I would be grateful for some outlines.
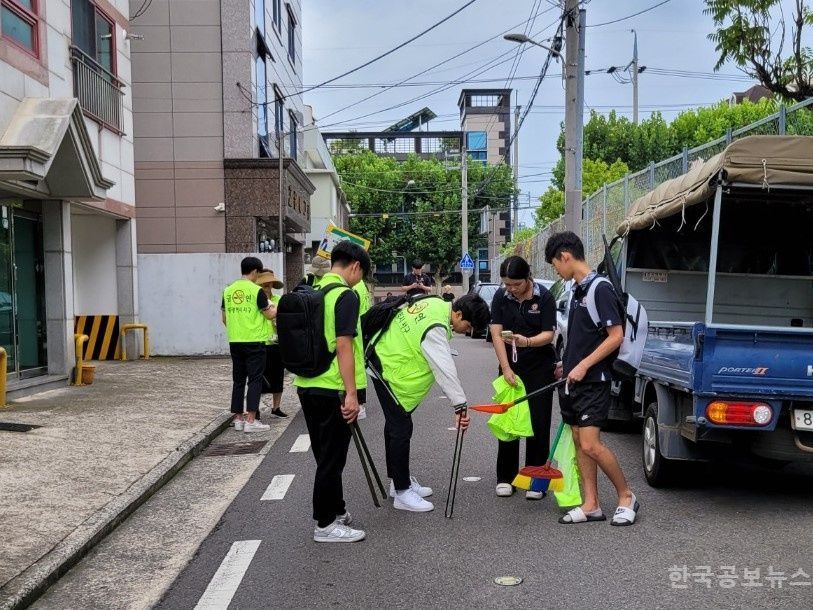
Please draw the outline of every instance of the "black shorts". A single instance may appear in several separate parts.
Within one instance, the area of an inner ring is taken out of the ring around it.
[[[559,388],[559,400],[562,418],[566,424],[578,427],[587,427],[592,426],[601,427],[607,422],[610,405],[610,382],[581,382],[569,388],[569,395],[565,395],[565,388]]]

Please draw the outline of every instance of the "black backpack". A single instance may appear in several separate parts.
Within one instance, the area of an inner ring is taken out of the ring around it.
[[[336,353],[328,349],[324,331],[325,295],[335,288],[347,287],[340,283],[334,283],[318,288],[314,288],[306,284],[297,285],[292,292],[283,295],[277,305],[276,321],[281,359],[285,368],[294,374],[304,377],[315,377],[327,371]]]

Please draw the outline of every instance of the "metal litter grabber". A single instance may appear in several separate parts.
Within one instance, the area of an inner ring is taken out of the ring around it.
[[[462,452],[462,442],[465,431],[458,422],[455,446],[453,456],[453,461],[449,487],[447,495],[445,514],[445,518],[451,518],[453,514],[457,483],[459,476],[460,457]],[[456,413],[462,418],[466,416],[467,412],[466,406],[462,410]]]
[[[500,414],[507,412],[510,408],[517,404],[528,400],[537,396],[554,390],[566,383],[568,379],[564,378],[553,383],[533,391],[525,395],[510,402],[504,403],[490,403],[470,406],[469,409],[485,413]]]
[[[375,506],[379,508],[381,507],[378,497],[371,475],[370,470],[374,472],[382,491],[384,489],[368,451],[359,427],[356,421],[349,424],[351,429],[351,433],[358,452],[367,483]]]

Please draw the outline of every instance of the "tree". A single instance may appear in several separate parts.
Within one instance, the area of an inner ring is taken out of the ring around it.
[[[629,166],[619,159],[610,164],[603,160],[596,160],[585,158],[583,162],[582,175],[583,193],[589,194],[601,189],[604,184],[613,182],[621,178],[630,171]],[[542,228],[564,213],[564,192],[552,186],[540,197],[540,205],[536,210],[536,226]]]
[[[705,14],[711,16],[717,30],[708,35],[709,40],[715,42],[719,57],[715,70],[731,61],[745,73],[759,81],[766,88],[785,99],[801,101],[812,96],[813,52],[802,43],[803,27],[813,25],[813,14],[804,0],[794,0],[795,5],[792,18],[789,55],[783,55],[784,47],[788,44],[786,19],[782,7],[782,0],[706,0]]]
[[[413,154],[402,164],[392,158],[378,156],[368,150],[357,154],[336,157],[334,161],[353,212],[364,216],[352,217],[350,229],[372,241],[370,252],[373,262],[379,265],[391,265],[394,252],[409,259],[419,258],[435,266],[440,283],[451,272],[461,257],[461,173],[459,168],[449,170],[440,161],[422,159]],[[472,250],[485,245],[485,238],[479,234],[479,208],[508,208],[514,192],[511,168],[505,165],[489,166],[470,161],[468,169],[469,210],[469,243]]]

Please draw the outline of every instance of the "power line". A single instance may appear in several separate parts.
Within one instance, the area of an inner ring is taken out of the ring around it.
[[[146,12],[151,6],[153,0],[144,0],[141,5],[136,11],[130,18],[130,22],[134,20],[146,13]]]
[[[390,55],[433,30],[452,18],[476,2],[478,0],[470,0],[442,19],[406,41],[368,61],[356,67],[317,85],[283,97],[285,99],[296,95],[300,95],[318,88],[340,79],[364,68]]]
[[[384,90],[373,94],[330,113],[321,118],[326,119],[347,109],[367,101],[381,94],[394,87],[401,86],[415,78],[424,74],[480,47],[500,37],[504,34],[509,32],[513,29],[528,21],[525,21],[511,27],[500,33],[477,44],[438,63],[394,84],[386,86]],[[548,12],[553,9],[547,9],[532,16],[535,18],[544,13]]]
[[[664,0],[656,4],[640,11],[624,17],[610,21],[605,22],[596,24],[589,24],[585,27],[599,27],[616,23],[629,19],[653,10],[669,2],[671,0]]]

